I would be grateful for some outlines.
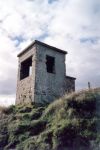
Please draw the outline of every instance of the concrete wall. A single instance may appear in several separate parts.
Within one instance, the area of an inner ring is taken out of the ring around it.
[[[23,103],[23,102],[26,103],[32,101],[34,101],[34,95],[35,79],[35,71],[36,55],[36,50],[35,46],[33,47],[28,51],[26,52],[21,56],[19,58],[18,72],[17,85],[16,100],[16,104]],[[20,75],[21,63],[25,60],[29,58],[30,57],[32,57],[32,75],[25,78],[21,80],[20,79]]]
[[[66,76],[65,81],[65,89],[66,93],[72,92],[75,91],[75,79],[71,78],[70,78]]]
[[[35,92],[35,101],[37,102],[41,102],[45,101],[50,102],[63,95],[64,93],[65,77],[65,72],[66,74],[65,67],[65,55],[62,53],[57,52],[51,49],[47,48],[43,46],[38,45],[36,46],[37,50],[37,54],[36,67],[36,75]],[[46,55],[52,56],[55,57],[55,73],[48,73],[46,67]]]
[[[40,44],[35,44],[34,46],[29,49],[19,56],[18,76],[17,85],[16,104],[23,103],[34,102],[39,103],[43,102],[42,103],[46,101],[46,102],[50,102],[62,96],[67,92],[74,90],[75,86],[75,81],[70,79],[66,78],[65,54],[54,50],[45,46],[39,45]],[[21,63],[31,57],[32,57],[32,75],[20,80],[20,75]],[[50,56],[55,57],[55,73],[49,73],[47,72],[46,63],[46,55]]]
[[[28,77],[20,81],[20,83],[18,83],[17,88],[17,101],[16,102],[17,104],[22,103],[27,103],[31,101],[32,101],[32,86],[31,79],[32,81],[31,76]]]

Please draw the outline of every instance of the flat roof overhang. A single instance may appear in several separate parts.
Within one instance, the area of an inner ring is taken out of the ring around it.
[[[16,56],[19,57],[29,50],[30,48],[36,44],[38,44],[51,49],[60,53],[67,54],[67,52],[58,48],[54,47],[44,43],[37,40],[34,41],[21,52]]]

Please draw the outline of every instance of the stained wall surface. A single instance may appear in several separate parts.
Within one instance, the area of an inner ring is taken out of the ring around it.
[[[65,53],[61,52],[55,50],[50,47],[35,43],[34,45],[22,53],[19,57],[18,74],[17,85],[16,100],[16,104],[23,103],[33,102],[40,103],[48,102],[49,103],[62,96],[67,92],[70,92],[75,90],[75,81],[74,79],[66,78],[66,74],[65,57]],[[21,70],[22,66],[20,65],[25,61],[30,58],[31,56],[32,62],[32,74],[22,79],[20,78]],[[47,56],[54,58],[54,72],[51,72],[51,73],[47,71]]]
[[[35,101],[38,102],[43,102],[45,101],[50,102],[56,99],[61,96],[65,93],[65,72],[66,74],[65,67],[65,54],[57,52],[49,48],[39,45],[37,45],[37,54],[36,69],[36,73],[35,94]],[[55,73],[49,73],[47,72],[46,63],[46,56],[50,56],[55,58]]]
[[[36,47],[34,46],[35,47],[31,47],[31,49],[23,54],[19,57],[18,71],[17,84],[16,100],[16,104],[23,103],[23,102],[25,103],[29,102],[34,101],[34,95],[35,79],[35,71],[36,55]],[[28,59],[28,58],[32,57],[32,74],[29,76],[21,80],[20,79],[21,63]]]

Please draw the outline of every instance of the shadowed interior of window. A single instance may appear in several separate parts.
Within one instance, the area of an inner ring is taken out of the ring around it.
[[[55,57],[54,57],[47,55],[46,56],[46,68],[48,73],[55,73]]]
[[[20,80],[21,80],[31,75],[32,71],[32,57],[29,58],[21,63],[20,74]]]

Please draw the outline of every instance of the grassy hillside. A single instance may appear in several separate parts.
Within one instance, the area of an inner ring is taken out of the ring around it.
[[[100,121],[100,115],[99,111],[100,105],[100,89],[94,89],[96,90],[77,92],[79,93],[74,93],[67,95],[66,95],[62,98],[48,105],[40,105],[30,104],[24,105],[12,106],[8,108],[4,108],[0,107],[0,150],[7,150],[11,149],[22,150],[99,150],[100,148],[100,127],[99,129]]]

